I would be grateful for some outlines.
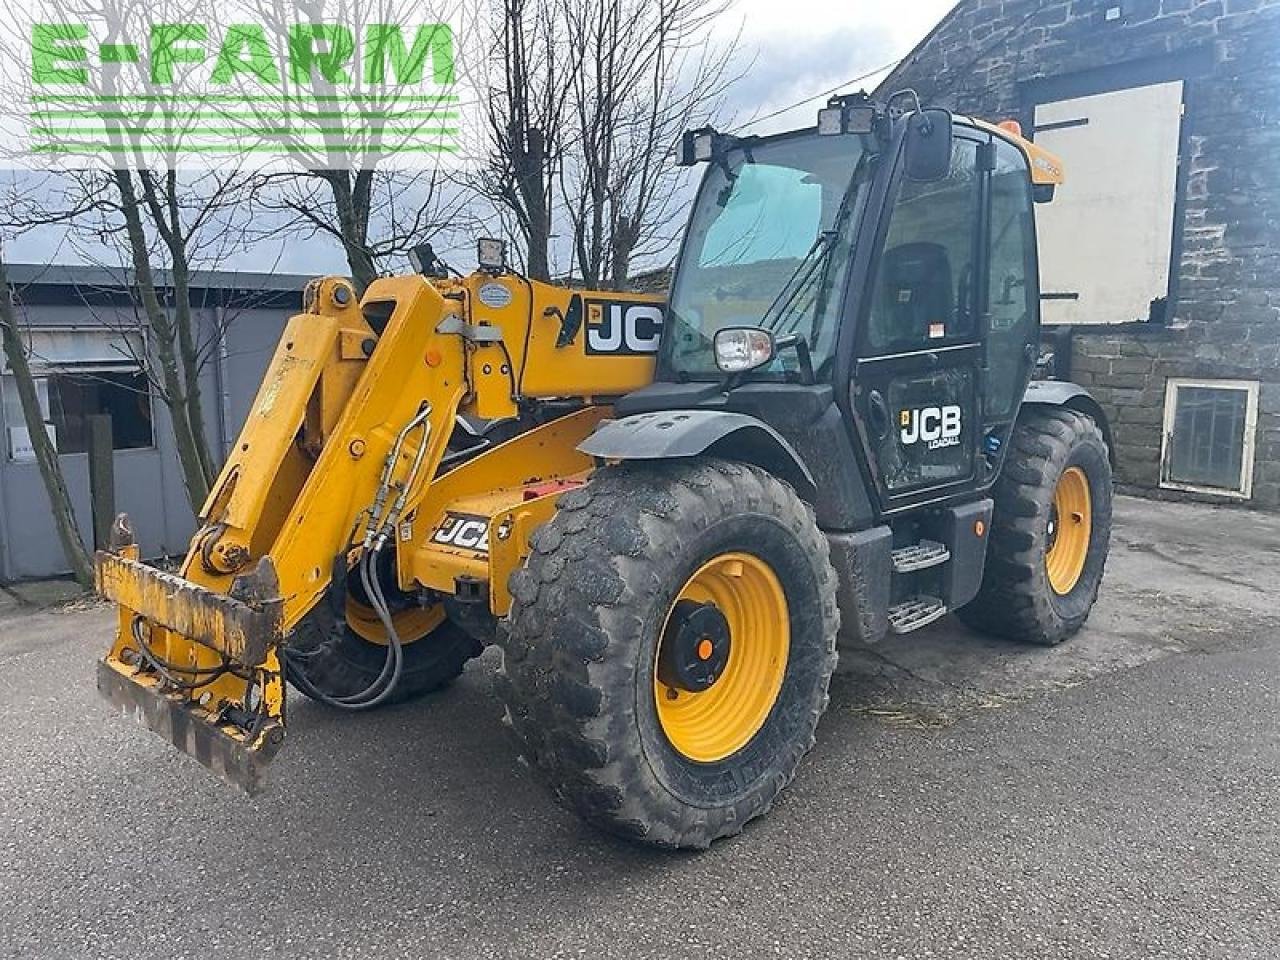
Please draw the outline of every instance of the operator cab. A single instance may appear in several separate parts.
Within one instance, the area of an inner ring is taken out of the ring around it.
[[[911,110],[893,111],[861,95],[833,98],[813,128],[764,137],[736,137],[704,129],[685,134],[682,160],[707,164],[676,265],[653,385],[621,399],[618,414],[696,407],[743,412],[768,423],[797,450],[802,460],[842,477],[869,477],[869,483],[819,483],[816,508],[826,528],[856,529],[870,516],[970,496],[993,483],[1039,349],[1039,302],[1033,203],[1049,197],[1062,172],[1055,159],[1021,138],[1012,126],[998,127],[921,107],[909,91]]]

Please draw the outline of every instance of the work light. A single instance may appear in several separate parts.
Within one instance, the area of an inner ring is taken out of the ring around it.
[[[873,132],[877,114],[875,104],[864,104],[847,106],[844,111],[844,132],[852,134],[869,134]]]
[[[863,94],[833,96],[825,107],[818,111],[817,132],[821,135],[855,134],[862,135],[874,132],[878,113],[877,106]]]
[[[478,238],[477,243],[477,261],[480,269],[495,272],[500,272],[506,269],[506,243],[503,239],[491,238]]]
[[[679,166],[691,166],[697,163],[710,161],[715,155],[717,147],[717,141],[725,138],[710,126],[686,131],[682,136]]]
[[[409,250],[407,255],[411,265],[415,272],[424,276],[434,276],[437,272],[437,258],[434,252],[432,244],[427,242],[416,245]]]
[[[821,136],[838,135],[844,132],[843,123],[844,125],[843,111],[842,107],[824,107],[818,113],[817,131]]]

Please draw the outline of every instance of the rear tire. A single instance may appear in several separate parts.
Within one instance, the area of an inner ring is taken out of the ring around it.
[[[562,497],[557,514],[535,534],[526,566],[511,577],[512,604],[496,688],[526,756],[559,798],[594,826],[658,846],[703,848],[767,811],[813,743],[836,658],[836,578],[811,511],[787,484],[755,467],[713,459],[640,466],[625,464],[601,469],[587,485]],[[730,637],[710,686],[697,691],[665,685],[673,674],[662,672],[671,636],[685,636],[671,625],[690,624],[699,658],[710,660],[710,635]],[[701,633],[704,620],[673,619],[707,607],[725,619],[727,634]]]
[[[1031,408],[1020,416],[1003,469],[994,489],[995,506],[982,585],[975,599],[956,612],[960,619],[974,629],[1008,639],[1040,645],[1057,645],[1078,631],[1087,620],[1097,596],[1108,552],[1112,510],[1112,476],[1106,443],[1096,423],[1087,415],[1065,408]]]
[[[365,640],[344,623],[335,630],[325,626],[333,620],[328,608],[316,608],[296,629],[291,647],[300,650],[304,657],[289,669],[304,669],[306,680],[322,693],[332,697],[350,696],[368,688],[382,670],[387,652],[386,645]],[[395,689],[378,707],[404,702],[447,686],[462,673],[465,663],[482,652],[483,645],[451,621],[445,620],[424,636],[404,643],[402,673]]]

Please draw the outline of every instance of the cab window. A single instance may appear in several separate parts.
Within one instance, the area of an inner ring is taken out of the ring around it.
[[[988,325],[986,351],[988,373],[985,395],[985,414],[988,422],[1011,418],[1023,389],[1026,363],[1025,346],[1031,342],[1038,304],[1032,193],[1025,157],[1011,144],[996,138],[994,165],[990,181],[990,236]]]
[[[887,235],[874,279],[867,333],[868,352],[873,355],[924,350],[941,341],[972,338],[976,327],[974,276],[981,195],[977,161],[978,143],[959,136],[954,141],[950,173],[943,180],[921,183],[902,177],[891,213]]]

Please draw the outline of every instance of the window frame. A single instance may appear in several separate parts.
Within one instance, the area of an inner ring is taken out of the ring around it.
[[[1166,379],[1161,444],[1159,487],[1163,489],[1204,494],[1239,500],[1252,500],[1252,493],[1260,387],[1260,381],[1204,378],[1186,378],[1172,377]],[[1235,489],[1183,482],[1170,478],[1173,433],[1176,422],[1178,390],[1184,387],[1214,390],[1234,390],[1246,393],[1246,403],[1241,455],[1241,472],[1239,485]]]
[[[151,443],[145,446],[113,448],[114,456],[143,454],[159,450],[160,444],[156,416],[156,392],[145,367],[123,354],[118,362],[104,361],[91,361],[79,364],[50,362],[43,358],[31,362],[31,372],[33,380],[45,380],[54,376],[94,375],[104,373],[140,375],[147,386],[147,403],[150,419]],[[75,323],[71,324],[37,324],[24,327],[23,334],[30,348],[34,333],[52,333],[87,332],[109,337],[120,335],[111,328],[89,324]],[[0,426],[3,430],[3,452],[0,458],[5,464],[30,465],[35,460],[14,458],[8,433],[11,427],[26,428],[25,419],[20,416],[18,422],[10,424],[4,405],[0,403]],[[127,332],[140,338],[140,350],[148,352],[150,348],[148,333],[145,329]],[[15,376],[5,359],[0,365],[0,381]],[[57,450],[58,457],[87,456],[87,451],[67,451]],[[50,400],[50,416],[52,416],[52,400]]]
[[[991,353],[995,331],[992,304],[992,270],[995,263],[994,182],[999,170],[998,156],[1002,150],[1017,157],[1022,169],[1030,174],[1028,158],[1013,142],[992,134],[989,141],[990,165],[985,172],[982,213],[984,228],[981,243],[981,255],[985,263],[982,279],[980,313],[984,369],[989,377]],[[1023,236],[1024,295],[1028,312],[1029,327],[1024,333],[1023,344],[1036,344],[1041,340],[1043,324],[1039,266],[1038,224],[1034,189],[1028,178],[1026,186],[1029,205],[1025,210],[1030,237]],[[1021,383],[1021,389],[1015,389],[1010,409],[997,416],[986,408],[990,382],[984,382],[981,415],[987,429],[1003,424],[1010,424],[1016,419],[1027,384],[1034,374],[1036,356],[1027,356],[1024,349],[1015,383]]]
[[[842,281],[832,285],[829,322],[836,327],[828,355],[817,365],[819,382],[829,382],[840,365],[848,317],[846,313],[851,282],[861,251],[856,248]],[[700,373],[674,369],[672,354],[675,348],[676,325],[669,320],[664,325],[656,359],[655,382],[721,382],[725,376],[715,368]],[[848,237],[861,237],[862,223],[882,180],[880,171],[873,167],[849,214]],[[817,135],[817,126],[744,139],[743,147],[753,149]],[[667,310],[672,310],[673,294],[695,237],[687,225],[682,231],[674,262],[675,271],[667,293]],[[854,164],[854,168],[863,163],[880,164],[900,150],[900,137],[888,148],[872,149],[864,144],[863,153]],[[789,383],[796,379],[796,370],[771,371],[759,368],[750,374],[751,381]],[[697,210],[704,194],[712,189],[709,172],[700,176],[689,210]]]

